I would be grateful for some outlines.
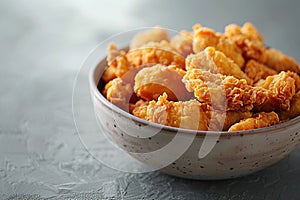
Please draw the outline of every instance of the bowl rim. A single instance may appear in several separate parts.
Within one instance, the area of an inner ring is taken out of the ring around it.
[[[189,129],[180,128],[168,126],[148,121],[135,116],[125,111],[108,101],[102,94],[98,89],[98,84],[101,78],[95,74],[99,67],[100,68],[105,69],[106,65],[102,65],[100,64],[106,60],[106,56],[102,59],[100,59],[100,62],[93,66],[90,66],[89,75],[88,73],[90,91],[92,92],[91,95],[93,95],[105,106],[112,111],[123,116],[124,117],[133,121],[138,124],[151,126],[151,127],[167,131],[168,132],[180,133],[191,134],[196,134],[196,137],[203,137],[207,135],[207,134],[211,135],[218,134],[222,137],[243,136],[248,135],[263,134],[275,131],[273,130],[285,129],[300,122],[300,115],[288,121],[278,124],[272,126],[254,129],[237,131],[232,132],[224,131],[205,131]],[[84,63],[88,60],[90,56],[88,56]]]

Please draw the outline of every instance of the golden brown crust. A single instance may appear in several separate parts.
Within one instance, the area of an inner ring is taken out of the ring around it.
[[[245,119],[231,126],[228,131],[231,132],[237,131],[254,129],[266,127],[278,124],[279,123],[279,119],[278,115],[274,112],[264,113],[266,112],[262,112],[257,114],[256,114],[252,117]]]
[[[299,115],[300,115],[300,91],[298,91],[293,97],[291,101],[290,109],[286,111],[280,111],[279,114],[281,120],[286,120],[291,119]]]
[[[167,67],[163,65],[158,64],[151,67],[144,68],[137,73],[135,77],[135,81],[134,90],[137,95],[142,98],[149,101],[152,100],[157,100],[159,96],[166,92],[169,100],[177,101],[178,100],[188,100],[192,98],[193,94],[187,91],[184,84],[181,81],[185,72],[182,70],[176,68],[176,66],[169,66]]]
[[[129,107],[130,99],[134,93],[133,94],[133,89],[131,85],[127,83],[126,83],[120,78],[115,78],[106,84],[104,89],[102,93],[109,101],[125,111],[129,111]]]
[[[159,42],[163,40],[168,41],[169,41],[169,35],[167,31],[158,26],[157,26],[153,28],[142,32],[137,33],[133,38],[130,43],[129,48],[130,50],[138,48],[150,42]]]
[[[242,68],[244,64],[244,58],[243,58],[241,49],[231,40],[220,33],[215,33],[214,30],[204,27],[198,24],[193,27],[194,32],[193,43],[193,50],[196,54],[197,53],[204,50],[205,48],[209,47],[213,47],[217,50],[222,52],[228,57],[234,61],[238,66]]]
[[[108,82],[113,79],[117,77],[121,77],[126,73],[132,69],[133,69],[133,65],[130,64],[130,62],[128,62],[125,51],[119,51],[116,46],[115,44],[111,43],[108,48],[107,50],[108,54],[107,59],[108,66],[104,72],[102,76],[102,80],[106,82]]]
[[[180,101],[176,102],[166,100],[168,97],[166,93],[165,93],[159,97],[157,102],[156,100],[150,101],[147,107],[146,116],[143,118],[149,121],[169,126],[198,130],[207,130],[209,123],[209,118],[205,112],[205,105],[201,104],[195,100],[186,101],[184,102]],[[143,107],[139,113],[144,113],[144,107]],[[135,114],[136,112],[132,113]]]
[[[245,73],[249,78],[253,80],[253,83],[255,83],[262,79],[264,79],[268,76],[277,74],[278,73],[274,70],[254,60],[249,60],[246,64],[244,69]]]
[[[214,73],[219,73],[225,75],[231,75],[237,78],[241,79],[245,79],[248,83],[252,84],[252,80],[240,69],[240,67],[236,64],[223,53],[219,51],[218,51],[213,47],[207,47],[202,51],[196,54],[189,55],[186,59],[186,68],[187,70],[195,68],[198,68],[202,70],[206,70],[211,72]]]
[[[261,35],[254,26],[250,23],[246,23],[243,27],[239,27],[238,25],[232,24],[226,26],[224,34],[234,42],[242,51],[243,56],[247,59],[253,59],[263,63],[267,60],[265,51],[267,50],[263,42],[263,38]]]
[[[127,60],[135,66],[160,64],[168,66],[169,65],[175,65],[181,69],[185,69],[185,58],[175,51],[170,44],[166,41],[162,41],[158,43],[156,42],[151,42],[144,45],[137,49],[132,50],[127,53]]]
[[[265,94],[256,88],[254,88],[247,84],[246,80],[242,79],[238,79],[232,76],[228,76],[217,74],[213,74],[207,71],[203,71],[200,69],[192,69],[187,71],[187,72],[183,79],[185,84],[188,91],[193,91],[196,98],[201,102],[205,102],[211,105],[216,109],[224,110],[225,107],[227,111],[233,110],[238,111],[249,111],[253,109],[254,103],[261,104],[265,101]]]
[[[268,48],[270,49],[266,50],[266,59],[267,57],[265,64],[271,68],[278,72],[283,71],[292,71],[296,73],[300,74],[300,70],[299,65],[295,59],[286,55],[280,51],[272,48]]]
[[[184,57],[188,56],[189,54],[193,53],[193,34],[186,31],[181,31],[180,34],[176,35],[171,39],[170,43],[173,48]]]
[[[268,91],[266,101],[262,104],[258,106],[255,107],[255,110],[263,111],[267,111],[267,112],[275,110],[276,111],[285,110],[289,110],[290,108],[290,102],[296,92],[296,82],[294,77],[298,75],[292,72],[286,72],[282,71],[281,73],[272,76],[268,76],[264,81],[260,81],[258,86],[262,87]]]

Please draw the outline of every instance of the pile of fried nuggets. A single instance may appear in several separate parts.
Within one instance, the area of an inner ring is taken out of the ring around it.
[[[270,126],[292,119],[300,114],[300,69],[297,62],[292,58],[275,49],[267,47],[264,43],[264,38],[251,23],[246,23],[241,27],[232,23],[227,26],[224,33],[217,33],[213,30],[198,24],[194,25],[192,32],[184,31],[170,39],[168,34],[165,30],[158,27],[136,34],[129,45],[129,51],[119,50],[114,43],[108,46],[107,67],[102,76],[102,81],[105,85],[102,93],[108,100],[122,109],[138,117],[149,121],[174,127],[206,131],[211,130],[235,131],[259,128]]]

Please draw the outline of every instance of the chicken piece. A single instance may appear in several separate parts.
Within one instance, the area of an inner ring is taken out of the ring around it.
[[[266,112],[261,112],[257,114],[256,113],[253,117],[240,121],[240,122],[233,125],[229,128],[228,132],[232,132],[237,131],[254,129],[266,127],[278,124],[279,123],[279,119],[278,115],[274,112],[264,113]]]
[[[108,48],[107,53],[108,54],[107,59],[108,66],[104,72],[102,76],[102,80],[105,82],[108,82],[113,79],[117,77],[121,77],[130,70],[133,69],[133,66],[128,62],[125,51],[119,51],[116,46],[115,44],[111,43]]]
[[[223,52],[226,56],[232,60],[241,68],[243,67],[244,63],[244,58],[243,58],[241,49],[232,41],[231,40],[220,33],[216,33],[211,29],[203,27],[198,24],[193,27],[194,32],[193,43],[193,51],[196,53],[203,51],[205,48],[209,47],[213,47],[217,50]]]
[[[171,40],[170,43],[175,50],[180,53],[183,57],[187,57],[189,54],[193,53],[193,34],[186,31],[181,31],[179,35],[175,35]]]
[[[226,130],[233,124],[243,119],[251,117],[251,112],[240,112],[230,111],[223,115],[222,112],[215,111],[211,111],[211,108],[206,104],[202,104],[195,100],[191,100],[183,102],[179,101],[179,102],[168,101],[167,98],[168,98],[166,93],[165,93],[159,97],[158,101],[154,101],[147,102],[143,101],[139,101],[133,106],[134,108],[132,114],[140,118],[153,122],[163,124],[169,126],[192,129],[197,130],[213,130],[217,131]]]
[[[160,95],[166,92],[169,100],[177,101],[178,100],[188,100],[193,97],[193,93],[187,91],[184,84],[182,83],[182,79],[186,71],[177,68],[173,64],[167,67],[163,65],[158,64],[151,67],[144,68],[137,73],[135,77],[135,81],[134,90],[138,97],[140,97],[146,100],[153,100],[153,99],[157,100]]]
[[[129,48],[130,50],[138,48],[150,42],[159,42],[163,40],[169,41],[169,36],[168,32],[164,29],[158,26],[157,26],[153,28],[142,32],[137,33],[133,38],[130,43]]]
[[[147,114],[144,119],[152,122],[174,127],[189,129],[198,130],[208,130],[209,122],[209,118],[206,113],[206,105],[200,103],[196,100],[184,101],[185,102],[180,101],[176,102],[168,101],[168,97],[166,93],[165,93],[159,97],[157,102],[154,100],[149,102],[149,104],[147,107]],[[136,111],[132,113],[134,114],[138,113],[138,116],[140,116],[140,113],[144,113],[144,108],[139,108],[139,112]]]
[[[227,111],[226,113],[226,117],[224,122],[223,131],[227,131],[232,125],[244,119],[250,118],[252,115],[252,113],[248,111],[249,112],[235,111]]]
[[[281,73],[271,76],[268,76],[264,81],[260,81],[258,86],[268,90],[269,92],[266,101],[262,104],[258,106],[255,106],[255,110],[268,112],[274,110],[278,111],[283,110],[289,110],[290,108],[290,102],[297,90],[297,84],[295,78],[299,77],[293,72],[286,72],[282,71]]]
[[[253,59],[261,63],[265,63],[267,59],[266,55],[266,51],[267,49],[264,44],[264,41],[262,36],[254,26],[250,23],[245,23],[242,28],[237,25],[233,24],[226,26],[224,35],[231,39],[242,51],[243,56],[248,60],[249,59]]]
[[[109,101],[113,104],[124,110],[128,112],[129,110],[129,104],[131,99],[134,95],[132,86],[128,83],[126,83],[120,78],[115,78],[107,83],[104,88],[103,93],[102,91],[103,94],[107,99]]]
[[[149,102],[147,101],[142,100],[138,100],[136,103],[132,104],[130,104],[130,113],[137,117],[142,118],[140,119],[145,119],[146,121],[147,112],[147,108],[149,104]]]
[[[245,79],[251,85],[252,81],[240,68],[237,64],[236,64],[223,53],[219,51],[218,51],[213,47],[208,47],[204,49],[206,50],[200,52],[196,54],[189,55],[186,59],[186,69],[188,70],[194,68],[198,68],[203,70],[207,70],[213,73],[219,73],[225,75],[231,75],[239,79]]]
[[[244,70],[246,75],[251,79],[253,80],[253,83],[255,83],[262,79],[264,79],[268,76],[277,74],[278,73],[274,70],[254,60],[249,60],[245,66]]]
[[[281,120],[286,120],[291,119],[299,115],[300,115],[300,91],[298,91],[294,96],[291,101],[290,109],[286,111],[281,111],[279,112],[279,116]]]
[[[300,70],[299,65],[295,59],[286,55],[280,51],[272,48],[269,48],[266,52],[266,56],[267,58],[265,64],[271,68],[278,72],[283,71],[287,71],[289,70],[294,72],[298,74],[300,74]]]
[[[232,76],[228,76],[217,74],[213,74],[208,71],[204,71],[200,69],[192,69],[187,71],[183,79],[183,80],[188,91],[193,91],[196,98],[201,102],[206,103],[210,105],[215,109],[220,110],[224,110],[226,107],[226,111],[249,111],[253,108],[254,104],[261,105],[266,101],[267,95],[267,90],[263,88],[258,88],[248,85],[245,79],[238,79]]]
[[[168,66],[169,65],[173,64],[182,69],[185,69],[185,58],[175,51],[170,44],[166,41],[162,41],[158,43],[152,42],[146,44],[137,49],[132,50],[127,53],[127,60],[135,66],[146,65],[151,65],[160,64]]]

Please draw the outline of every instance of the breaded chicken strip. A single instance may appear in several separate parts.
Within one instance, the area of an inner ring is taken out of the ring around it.
[[[157,123],[163,124],[169,126],[177,127],[186,128],[197,130],[227,130],[233,124],[243,119],[251,117],[251,112],[240,112],[230,111],[225,114],[217,111],[211,111],[209,106],[206,104],[202,104],[195,100],[191,100],[183,102],[179,101],[179,102],[168,101],[167,98],[168,98],[166,93],[165,93],[159,97],[157,101],[152,101],[148,102],[142,101],[138,101],[133,107],[132,114],[140,118]]]
[[[189,69],[186,73],[183,80],[188,91],[193,91],[196,98],[201,102],[207,103],[212,106],[216,109],[220,110],[224,110],[225,107],[227,111],[233,110],[236,111],[249,111],[253,109],[254,104],[260,105],[266,101],[267,95],[267,90],[263,88],[259,88],[253,87],[248,84],[245,79],[238,79],[232,76],[227,76],[218,74],[214,74],[208,71],[204,71],[200,69]]]
[[[174,49],[184,57],[188,56],[189,54],[193,53],[193,34],[186,31],[181,31],[180,34],[176,35],[171,39],[170,43]]]
[[[157,26],[153,28],[142,32],[137,33],[133,38],[130,43],[129,48],[130,50],[138,48],[150,42],[159,42],[163,40],[169,41],[169,36],[168,32],[164,29],[158,26]]]
[[[292,99],[290,107],[290,109],[286,111],[281,111],[279,112],[279,116],[281,120],[286,120],[291,119],[299,115],[300,115],[300,91],[298,91],[294,96]]]
[[[147,67],[142,69],[136,74],[135,79],[134,90],[138,97],[140,97],[146,100],[157,100],[159,96],[166,92],[169,100],[175,101],[180,100],[182,101],[191,99],[193,97],[193,93],[187,91],[184,84],[181,81],[185,73],[186,72],[182,70],[173,65],[167,66],[169,67],[159,64],[158,64],[151,67]]]
[[[278,73],[274,70],[254,60],[249,60],[246,64],[244,69],[245,73],[249,78],[253,80],[253,83],[255,83],[262,79],[264,79],[268,76],[277,74]]]
[[[202,26],[198,24],[193,27],[194,32],[193,43],[193,51],[196,53],[203,51],[205,48],[209,47],[213,47],[217,50],[222,52],[228,57],[234,61],[240,68],[242,68],[244,64],[244,58],[243,58],[241,49],[230,39],[226,37],[220,33],[216,33],[211,29]]]
[[[133,49],[128,52],[126,56],[127,56],[128,61],[135,66],[146,65],[162,64],[167,66],[172,64],[182,69],[185,69],[185,58],[173,49],[169,42],[168,42],[164,40],[160,42],[150,42],[144,45],[137,49]]]
[[[295,59],[286,55],[280,51],[272,48],[269,48],[266,52],[266,56],[267,58],[265,64],[271,68],[278,72],[283,71],[292,71],[298,74],[300,74],[300,70],[299,65]]]
[[[199,68],[200,69],[209,71],[213,73],[219,73],[225,75],[231,75],[239,79],[245,79],[251,85],[252,81],[240,68],[237,64],[236,64],[223,53],[219,51],[218,51],[213,47],[207,47],[202,51],[196,54],[189,55],[186,59],[186,68],[187,70],[195,68]]]
[[[129,106],[130,100],[134,94],[131,84],[127,83],[126,83],[120,78],[115,78],[106,84],[104,89],[102,93],[107,99],[109,101],[113,104],[126,111],[129,111]]]
[[[145,119],[146,121],[147,112],[147,108],[149,104],[149,101],[139,100],[135,103],[131,104],[130,105],[130,113],[137,117],[142,118],[140,119]]]
[[[226,114],[226,119],[224,123],[223,130],[224,131],[228,131],[229,128],[234,124],[244,119],[250,118],[252,115],[252,114],[249,110],[248,112],[236,111],[227,111]]]
[[[264,111],[272,111],[289,110],[290,108],[290,102],[295,94],[297,90],[298,85],[297,84],[299,76],[293,72],[286,72],[282,71],[281,73],[271,76],[268,76],[264,81],[260,81],[257,85],[269,91],[266,101],[262,104],[258,106],[255,106],[255,110]]]
[[[209,118],[205,112],[205,107],[196,100],[184,101],[186,102],[178,101],[179,102],[168,101],[167,98],[168,98],[166,93],[165,93],[159,97],[157,101],[150,101],[147,110],[146,120],[168,126],[184,128],[188,129],[201,130],[207,130],[209,125]]]
[[[239,27],[239,26],[235,24],[231,24],[227,26],[226,26],[224,35],[231,39],[242,51],[243,55],[246,59],[253,59],[258,61],[262,63],[265,63],[267,59],[265,51],[267,50],[264,44],[264,41],[262,36],[254,26],[250,23],[246,23],[242,26],[244,27]]]
[[[279,123],[279,119],[278,115],[274,112],[264,113],[266,112],[261,112],[257,114],[256,113],[253,117],[240,121],[240,122],[233,125],[229,128],[228,132],[232,132],[237,131],[254,129],[266,127],[278,124]]]
[[[102,80],[104,80],[104,82],[108,82],[113,79],[117,77],[121,77],[127,72],[132,69],[133,69],[133,65],[130,64],[127,59],[125,51],[119,51],[114,43],[112,43],[108,46],[107,53],[107,60],[108,66],[105,70],[102,76]]]

